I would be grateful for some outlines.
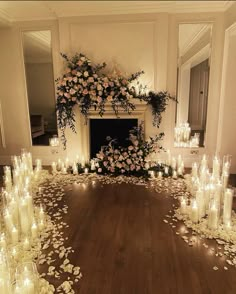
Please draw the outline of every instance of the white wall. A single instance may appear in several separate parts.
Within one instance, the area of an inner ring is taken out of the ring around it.
[[[212,58],[210,82],[206,148],[200,148],[199,153],[214,154],[216,147],[219,112],[219,104],[224,35],[224,17],[223,13],[182,14],[172,15],[161,13],[159,14],[129,15],[90,17],[76,17],[61,19],[57,22],[34,22],[18,23],[16,28],[0,30],[1,46],[0,61],[1,65],[0,74],[0,85],[1,89],[0,98],[3,110],[3,121],[7,148],[0,148],[0,163],[9,160],[10,155],[19,153],[21,147],[25,147],[32,151],[34,157],[39,156],[44,159],[44,163],[49,163],[53,158],[50,147],[31,147],[28,111],[21,40],[21,31],[25,29],[52,29],[52,39],[54,70],[54,78],[58,77],[64,68],[59,52],[69,53],[75,51],[82,51],[96,61],[105,61],[109,64],[114,58],[124,71],[133,72],[141,69],[145,69],[144,81],[156,90],[168,90],[172,95],[176,92],[178,23],[188,22],[213,22],[212,49]],[[164,147],[171,149],[173,153],[182,153],[190,163],[195,157],[187,150],[173,148],[173,131],[175,124],[175,103],[170,103],[164,116],[160,130],[152,127],[150,108],[145,114],[146,122],[146,135],[154,135],[159,131],[165,130]],[[88,143],[79,141],[79,135],[74,135],[68,130],[68,138],[73,147],[73,154],[77,151],[77,147],[82,150],[82,145]],[[59,154],[53,157],[63,157],[69,153],[69,149],[65,152],[60,150]],[[83,132],[83,121],[78,121],[79,128],[78,132]],[[8,81],[12,78],[12,84]]]

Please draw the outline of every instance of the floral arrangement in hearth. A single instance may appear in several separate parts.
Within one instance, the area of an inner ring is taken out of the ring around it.
[[[137,80],[144,73],[143,70],[130,75],[128,78],[121,75],[106,75],[101,71],[106,67],[106,63],[98,64],[93,64],[91,60],[81,53],[77,53],[70,58],[65,54],[61,54],[67,63],[67,67],[64,74],[56,80],[57,90],[57,100],[56,107],[59,127],[61,131],[61,137],[64,147],[66,147],[65,129],[68,127],[75,133],[75,119],[74,106],[78,105],[82,114],[84,115],[86,122],[90,109],[96,109],[101,117],[105,111],[105,104],[109,102],[116,116],[119,117],[119,110],[120,110],[130,113],[135,109],[135,105],[131,99],[138,99],[144,101],[152,106],[153,120],[153,124],[158,127],[159,127],[161,120],[161,113],[165,110],[169,100],[177,100],[166,92],[160,92],[146,91],[146,87],[141,85]],[[138,86],[138,90],[134,87],[133,82],[137,81]]]
[[[131,175],[138,176],[143,176],[147,177],[150,166],[149,162],[147,161],[149,155],[154,152],[159,152],[163,149],[159,142],[163,137],[164,133],[159,134],[154,137],[150,137],[149,140],[144,141],[143,122],[137,127],[133,128],[130,132],[129,137],[127,140],[129,142],[128,147],[119,146],[117,140],[108,137],[108,145],[102,146],[100,151],[97,155],[96,162],[96,172],[99,174],[112,174],[117,175],[121,174],[131,176]]]

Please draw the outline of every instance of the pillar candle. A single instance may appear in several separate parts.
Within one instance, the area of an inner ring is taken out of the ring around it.
[[[24,250],[29,250],[30,248],[30,243],[28,238],[25,238],[24,243],[23,241],[23,246]]]
[[[35,289],[33,281],[28,278],[25,278],[24,282],[23,283],[23,289],[22,293],[27,294],[35,294]]]
[[[17,244],[19,239],[19,235],[18,231],[14,226],[11,231],[11,239],[13,244]]]
[[[224,199],[223,216],[223,223],[225,224],[229,221],[231,221],[232,208],[233,194],[233,190],[231,189],[226,189],[225,193],[224,194]]]
[[[184,198],[182,198],[180,204],[181,204],[180,209],[180,210],[182,214],[186,214],[187,212],[187,206],[186,199]]]
[[[20,205],[20,211],[19,209],[20,215],[20,222],[22,233],[26,235],[29,233],[30,225],[29,217],[28,212],[28,208],[26,200],[23,198],[22,200],[21,198]]]
[[[38,229],[36,223],[33,223],[31,227],[31,235],[33,239],[37,238],[38,234]]]
[[[169,173],[169,167],[166,166],[164,169],[164,172],[167,176]]]
[[[222,179],[223,189],[225,190],[226,189],[228,185],[229,173],[228,172],[224,172],[222,175]]]
[[[158,173],[158,178],[161,179],[162,177],[162,172],[160,170]]]
[[[39,209],[39,219],[40,221],[44,221],[45,215],[42,205],[41,205]]]
[[[44,222],[45,221],[41,220],[38,225],[39,230],[42,231],[43,230],[45,225],[44,226]]]
[[[177,173],[174,169],[172,177],[175,179],[177,179]]]
[[[84,171],[85,174],[88,174],[89,170],[88,168],[85,168]]]
[[[219,216],[218,209],[215,203],[213,203],[210,207],[208,217],[208,227],[211,229],[217,229],[218,225],[218,220]]]
[[[75,175],[79,174],[78,173],[77,163],[75,161],[73,164],[72,170],[73,168],[73,174]]]
[[[220,172],[220,162],[218,158],[216,156],[213,160],[213,174],[215,178],[219,178]]]
[[[4,217],[5,227],[6,225],[6,230],[8,234],[11,234],[11,232],[13,225],[13,221],[12,216],[9,212],[8,209],[6,209]]]
[[[199,218],[201,218],[205,216],[206,212],[206,208],[204,196],[204,191],[202,189],[198,189],[196,192],[196,201],[199,208]]]
[[[199,211],[196,200],[193,200],[191,208],[191,220],[195,223],[197,223],[199,219]]]
[[[57,171],[56,167],[56,163],[54,162],[53,161],[51,166],[52,168],[52,173],[56,173]]]

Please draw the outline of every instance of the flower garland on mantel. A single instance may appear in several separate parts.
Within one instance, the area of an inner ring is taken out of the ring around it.
[[[145,72],[140,71],[130,75],[129,77],[119,74],[111,75],[106,75],[101,72],[106,66],[106,63],[98,64],[93,64],[90,59],[81,53],[77,53],[70,58],[65,54],[61,54],[67,63],[67,67],[64,74],[56,80],[57,90],[57,98],[56,107],[59,127],[61,131],[61,139],[65,149],[66,145],[65,129],[68,127],[75,133],[75,119],[74,106],[78,105],[82,114],[85,118],[86,123],[90,108],[93,108],[98,111],[99,115],[103,116],[105,109],[105,104],[109,102],[116,116],[119,117],[119,111],[120,109],[130,114],[135,109],[135,105],[131,99],[138,99],[145,102],[152,107],[153,121],[154,126],[159,127],[162,118],[161,115],[165,110],[169,100],[177,100],[166,91],[162,92],[147,91],[146,86],[142,86],[137,79]],[[135,81],[137,82],[138,90],[133,86]]]

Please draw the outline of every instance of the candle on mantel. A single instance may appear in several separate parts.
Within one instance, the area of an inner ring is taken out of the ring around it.
[[[199,211],[197,203],[195,199],[192,201],[191,210],[191,220],[195,223],[197,223],[199,219]]]
[[[223,224],[225,224],[229,221],[231,221],[232,208],[233,194],[233,190],[231,189],[226,189],[225,193],[224,194],[224,199],[223,216]]]

